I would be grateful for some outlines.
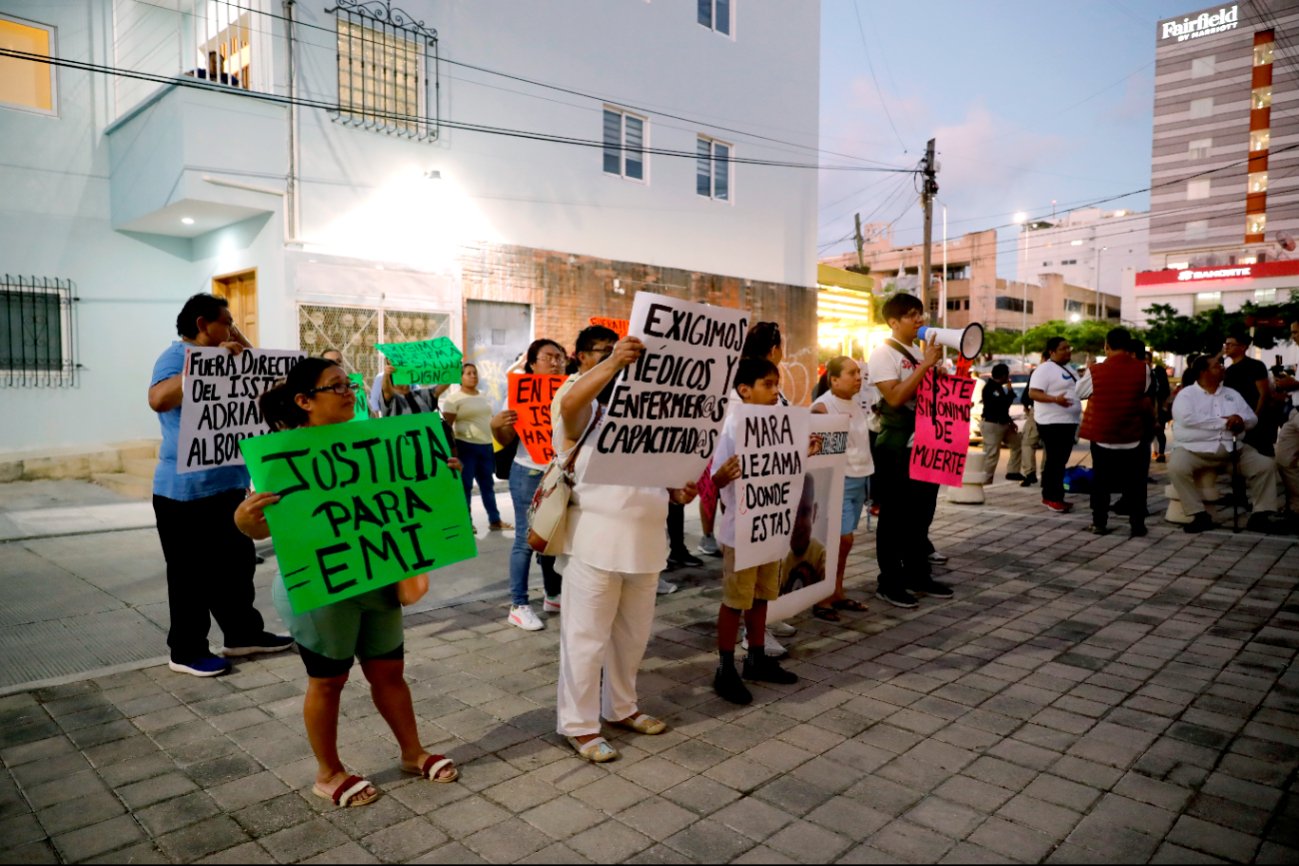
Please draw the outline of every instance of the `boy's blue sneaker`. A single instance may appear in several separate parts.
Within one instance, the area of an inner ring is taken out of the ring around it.
[[[173,660],[169,661],[169,669],[175,672],[188,674],[199,677],[213,677],[228,673],[233,667],[230,662],[213,655],[203,657],[183,662]]]

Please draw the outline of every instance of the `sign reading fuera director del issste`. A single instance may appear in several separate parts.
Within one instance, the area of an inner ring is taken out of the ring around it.
[[[239,448],[240,440],[269,432],[269,428],[261,418],[258,397],[306,356],[302,351],[246,348],[237,355],[224,348],[189,346],[186,351],[177,457],[177,473],[186,473],[245,463]]]
[[[586,443],[592,452],[583,480],[592,483],[678,488],[697,480],[716,445],[748,324],[748,314],[744,311],[708,305],[640,291],[634,299],[628,334],[642,339],[646,350],[639,360],[625,369],[616,383],[600,428]]]
[[[439,413],[434,412],[304,428],[246,439],[241,444],[255,488],[282,496],[264,512],[273,537],[281,574],[293,610],[299,613],[325,606],[477,555],[460,477],[446,466],[450,452]]]

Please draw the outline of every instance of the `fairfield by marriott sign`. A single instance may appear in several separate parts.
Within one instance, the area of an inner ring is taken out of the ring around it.
[[[1171,39],[1182,42],[1236,29],[1239,21],[1239,3],[1226,7],[1222,7],[1216,10],[1201,12],[1197,15],[1164,21],[1159,23],[1160,41]]]

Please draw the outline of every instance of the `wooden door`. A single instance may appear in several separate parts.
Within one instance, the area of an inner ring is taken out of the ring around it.
[[[256,283],[256,268],[229,275],[213,278],[212,293],[227,300],[234,321],[244,335],[253,346],[258,346],[258,313]]]

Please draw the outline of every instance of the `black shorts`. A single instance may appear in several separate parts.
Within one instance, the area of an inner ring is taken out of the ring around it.
[[[297,649],[310,678],[334,678],[347,674],[352,666],[354,661],[353,656],[346,659],[334,659],[319,654],[299,645]],[[404,643],[390,651],[376,656],[371,659],[361,659],[362,662],[373,660],[400,660],[404,658]]]

